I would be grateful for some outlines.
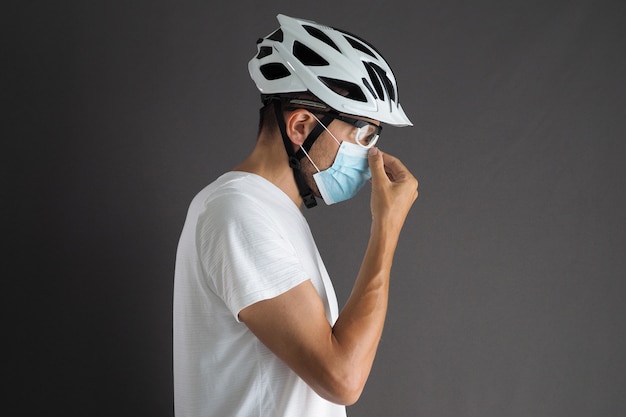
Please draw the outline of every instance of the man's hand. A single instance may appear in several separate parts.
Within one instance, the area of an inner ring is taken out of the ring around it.
[[[408,213],[418,194],[418,182],[400,160],[375,148],[371,148],[369,152],[369,163],[372,176],[372,188],[371,207],[373,224],[399,234]]]

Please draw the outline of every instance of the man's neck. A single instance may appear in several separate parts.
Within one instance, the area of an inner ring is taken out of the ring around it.
[[[234,171],[240,171],[253,173],[262,177],[271,182],[287,194],[290,198],[298,207],[302,207],[302,199],[299,194],[293,175],[293,171],[289,166],[287,156],[283,145],[279,138],[271,138],[261,137],[257,142],[253,151],[243,162],[234,167]]]

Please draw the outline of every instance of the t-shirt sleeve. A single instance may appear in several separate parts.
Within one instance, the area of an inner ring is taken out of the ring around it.
[[[199,217],[197,229],[197,246],[209,289],[217,294],[224,302],[237,320],[240,310],[259,301],[275,297],[291,289],[309,278],[304,270],[292,245],[276,223],[277,219],[271,217],[244,195],[229,195],[214,199]]]

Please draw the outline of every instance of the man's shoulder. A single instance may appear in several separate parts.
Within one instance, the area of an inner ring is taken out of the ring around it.
[[[272,201],[277,194],[282,192],[270,182],[257,175],[249,173],[236,171],[232,171],[224,174],[206,187],[196,197],[206,206],[234,206],[236,207],[253,203],[258,204],[262,204],[267,201]]]
[[[288,216],[292,213],[300,217],[300,211],[297,207],[285,193],[265,178],[252,173],[232,171],[222,175],[197,194],[192,204],[197,211],[212,218],[265,217]]]

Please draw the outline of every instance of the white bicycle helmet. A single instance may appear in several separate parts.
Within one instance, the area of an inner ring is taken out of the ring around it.
[[[249,61],[248,68],[251,76],[262,95],[279,94],[308,91],[337,112],[374,119],[397,127],[413,126],[399,103],[397,84],[391,68],[380,54],[373,46],[352,34],[307,20],[294,18],[279,14],[277,18],[281,27],[266,37],[257,42],[258,54]]]

